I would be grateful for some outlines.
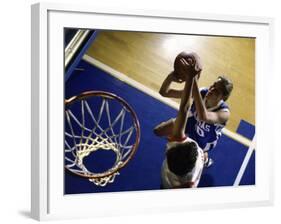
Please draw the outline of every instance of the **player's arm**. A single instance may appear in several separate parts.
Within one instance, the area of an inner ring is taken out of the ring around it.
[[[222,110],[214,112],[208,111],[205,106],[202,99],[198,85],[197,80],[195,79],[192,92],[196,109],[199,120],[203,121],[210,124],[220,123],[220,124],[224,123],[229,119],[230,113],[229,111]]]
[[[159,91],[160,95],[162,95],[164,97],[177,98],[181,98],[183,91],[184,90],[178,90],[170,88],[172,82],[176,82],[181,83],[181,81],[175,78],[174,71],[172,71],[166,78],[162,84],[162,85]]]
[[[182,72],[184,72],[184,74],[188,74],[186,76],[186,80],[182,94],[180,104],[179,110],[176,118],[174,124],[172,132],[172,137],[176,139],[182,139],[185,135],[185,130],[187,119],[188,112],[190,107],[190,103],[193,85],[194,81],[194,77],[193,73],[190,72],[190,67],[187,62],[183,59],[181,60],[182,66]]]

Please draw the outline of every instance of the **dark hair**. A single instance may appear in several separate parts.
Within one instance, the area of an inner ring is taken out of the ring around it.
[[[197,159],[198,153],[197,149],[197,145],[193,142],[184,142],[186,143],[181,143],[177,144],[168,150],[166,154],[168,167],[170,171],[177,175],[182,176],[189,172],[193,169]]]
[[[225,76],[223,75],[222,75],[218,77],[218,80],[219,78],[223,86],[222,90],[223,92],[224,101],[226,101],[229,97],[233,89],[233,84],[231,80]]]

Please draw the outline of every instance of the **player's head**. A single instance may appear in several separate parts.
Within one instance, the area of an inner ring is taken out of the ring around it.
[[[218,77],[218,80],[221,84],[221,88],[223,95],[223,100],[226,101],[229,97],[233,89],[233,84],[231,80],[225,76],[224,77],[223,75]]]
[[[166,154],[168,167],[170,171],[179,176],[182,176],[189,172],[194,168],[198,155],[197,147],[196,143],[192,142],[185,142],[183,143],[178,143],[173,146],[168,150]]]
[[[231,80],[225,76],[221,75],[223,76],[219,76],[217,80],[210,86],[207,94],[206,97],[207,98],[211,99],[218,102],[221,100],[222,100],[226,101],[229,97],[231,93],[233,88],[233,84]]]

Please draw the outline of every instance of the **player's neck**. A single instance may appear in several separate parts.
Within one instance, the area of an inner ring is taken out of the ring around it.
[[[218,102],[210,101],[206,99],[205,102],[206,109],[210,110],[211,109],[218,107],[220,102]]]

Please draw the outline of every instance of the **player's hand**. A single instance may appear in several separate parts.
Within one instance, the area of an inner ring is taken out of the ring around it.
[[[184,76],[186,77],[188,75],[193,77],[198,76],[199,79],[202,70],[202,66],[200,57],[195,53],[194,52],[190,53],[182,52],[176,57],[174,64],[175,70],[182,79],[185,79]]]
[[[184,80],[185,76],[181,77],[174,71],[172,71],[169,75],[171,79],[171,81],[179,83],[183,83],[185,80],[185,78]]]
[[[194,63],[193,67],[194,65],[194,70],[195,76],[197,76],[199,80],[202,70],[202,63],[200,57],[195,53],[191,53],[193,60],[194,58]]]
[[[191,76],[192,78],[196,75],[194,71],[194,69],[192,65],[192,63],[189,59],[188,62],[186,59],[182,58],[180,59],[180,63],[178,67],[177,74],[178,72],[180,76],[183,77]]]

